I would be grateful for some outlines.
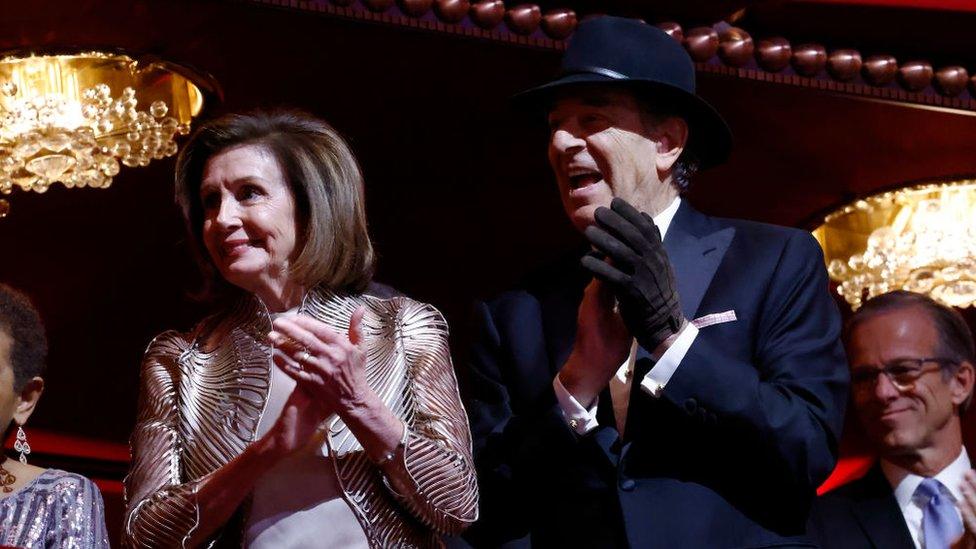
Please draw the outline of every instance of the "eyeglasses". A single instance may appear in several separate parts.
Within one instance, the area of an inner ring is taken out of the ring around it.
[[[852,373],[851,382],[855,394],[861,394],[872,391],[879,375],[884,373],[899,392],[907,392],[913,389],[918,379],[924,374],[941,369],[945,366],[957,364],[956,360],[945,358],[902,358],[885,363],[882,369],[862,368],[855,368]]]

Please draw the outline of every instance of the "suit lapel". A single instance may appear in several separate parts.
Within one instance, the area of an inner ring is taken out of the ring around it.
[[[689,320],[694,319],[704,295],[735,234],[735,229],[731,227],[709,231],[707,219],[683,201],[668,230],[664,240],[664,245],[674,270],[683,313]]]
[[[864,477],[869,488],[866,492],[865,497],[853,503],[853,513],[873,545],[878,548],[890,549],[914,549],[914,544],[904,518],[895,499],[890,486],[877,465]]]

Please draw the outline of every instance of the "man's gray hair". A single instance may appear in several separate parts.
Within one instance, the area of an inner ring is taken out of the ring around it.
[[[672,172],[672,180],[680,194],[684,194],[690,187],[691,181],[700,169],[700,163],[695,155],[686,150],[682,154],[676,162]]]
[[[701,163],[696,154],[686,148],[679,157],[672,169],[672,183],[681,195],[689,189],[692,180],[700,169]],[[685,118],[665,105],[652,105],[650,101],[642,97],[635,95],[641,110],[641,116],[644,121],[645,126],[649,129],[653,128],[668,118],[673,117]]]

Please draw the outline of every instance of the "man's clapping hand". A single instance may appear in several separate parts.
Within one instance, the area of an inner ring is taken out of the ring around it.
[[[596,225],[586,228],[585,235],[595,248],[610,258],[610,263],[589,255],[582,259],[582,265],[611,288],[618,301],[621,315],[630,332],[646,350],[653,352],[663,342],[680,331],[687,322],[682,314],[673,270],[661,239],[660,233],[650,216],[639,212],[624,200],[614,197],[610,208],[598,208],[595,213]]]

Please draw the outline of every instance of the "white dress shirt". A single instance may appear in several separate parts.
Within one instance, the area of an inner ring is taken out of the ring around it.
[[[664,349],[650,350],[657,359],[655,364],[640,382],[642,390],[655,397],[659,397],[665,386],[676,370],[698,334],[698,328],[689,322],[675,339]],[[599,426],[596,415],[599,398],[595,399],[589,409],[583,407],[563,385],[557,375],[552,382],[557,400],[568,423],[578,435],[584,435]],[[622,434],[628,408],[632,377],[638,346],[635,340],[628,358],[619,368],[609,383],[618,433]],[[664,239],[672,220],[680,205],[680,198],[675,198],[671,204],[657,215],[652,218]]]
[[[903,515],[916,547],[920,549],[925,549],[922,529],[923,509],[913,496],[917,488],[925,478],[914,474],[899,466],[882,459],[880,463],[881,469],[892,487],[895,498]],[[933,477],[944,485],[948,490],[948,494],[954,502],[960,501],[963,496],[960,489],[965,472],[971,468],[971,463],[965,448],[962,448],[960,454],[954,461]]]

